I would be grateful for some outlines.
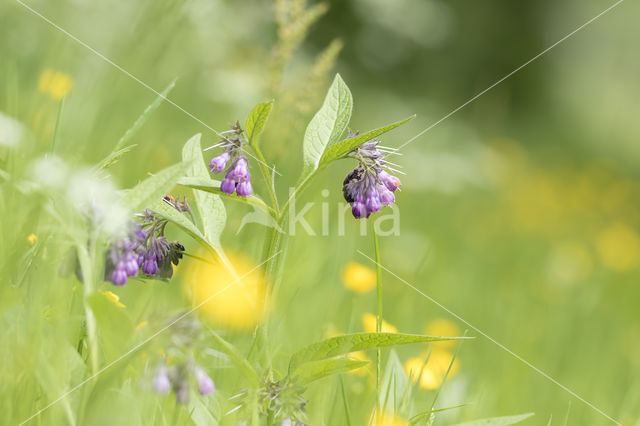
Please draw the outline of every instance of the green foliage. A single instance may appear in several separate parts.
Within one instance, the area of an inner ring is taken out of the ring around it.
[[[185,173],[192,165],[189,163],[178,163],[164,169],[139,183],[133,188],[125,192],[122,203],[134,213],[139,212],[160,200],[174,187],[178,179],[182,177]]]
[[[263,130],[273,106],[273,101],[260,103],[253,108],[248,117],[244,129],[249,142],[252,147],[257,148],[258,144],[258,140]]]
[[[296,370],[296,375],[291,379],[300,384],[305,385],[331,375],[343,373],[366,366],[370,362],[361,360],[345,358],[334,358],[330,359],[307,362],[304,367]]]
[[[535,415],[532,413],[524,414],[511,416],[509,416],[488,418],[476,420],[468,422],[459,423],[454,426],[506,426],[516,424],[521,422]]]
[[[306,129],[303,142],[303,159],[304,161],[303,178],[309,175],[318,169],[322,156],[327,148],[336,143],[344,132],[348,124],[351,117],[353,102],[351,92],[338,73],[337,74],[326,96],[323,104],[319,111],[313,117]]]
[[[254,195],[247,197],[241,197],[234,194],[228,194],[220,191],[220,181],[208,178],[192,178],[186,177],[178,180],[178,184],[200,191],[206,192],[230,199],[238,202],[243,203],[257,207],[269,214],[273,214],[272,209],[260,198]]]

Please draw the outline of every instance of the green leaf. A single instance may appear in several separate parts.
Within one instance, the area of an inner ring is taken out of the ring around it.
[[[192,188],[197,190],[219,195],[230,199],[257,207],[269,214],[273,216],[273,210],[261,199],[255,196],[243,197],[227,194],[220,191],[220,181],[212,179],[194,178],[187,178],[178,179],[178,184]]]
[[[273,101],[260,103],[253,108],[248,117],[245,127],[245,132],[251,146],[256,147],[258,139],[263,130],[273,105]]]
[[[236,367],[245,377],[249,382],[252,387],[258,387],[260,379],[257,373],[248,361],[236,347],[221,337],[209,327],[209,330],[213,339],[224,353],[227,354]]]
[[[133,188],[124,193],[123,202],[131,211],[136,212],[143,210],[158,201],[162,200],[163,196],[175,186],[179,178],[183,176],[190,166],[190,164],[184,163],[179,163],[168,167],[155,174],[139,183]]]
[[[175,85],[176,80],[173,80],[155,99],[143,112],[119,140],[114,149],[113,152],[120,151],[126,144],[139,130],[150,116],[160,105]]]
[[[402,407],[407,405],[410,392],[409,380],[405,372],[402,364],[395,350],[391,350],[385,367],[381,389],[385,390],[379,396],[379,401],[385,412],[394,414],[398,411],[402,411]]]
[[[134,325],[132,320],[125,308],[119,307],[98,291],[88,296],[87,300],[95,317],[98,328],[102,337],[102,345],[109,359],[113,359],[122,354],[134,332]]]
[[[447,340],[457,340],[463,338],[455,337],[442,337],[395,333],[354,333],[335,337],[312,344],[295,353],[291,358],[289,366],[289,370],[290,374],[296,370],[300,365],[305,363],[335,357],[359,350],[413,343],[420,343]]]
[[[187,217],[184,213],[179,212],[172,206],[171,206],[161,199],[156,201],[149,206],[149,209],[158,215],[168,220],[179,227],[203,245],[217,254],[217,247],[211,244],[197,227]]]
[[[334,160],[341,158],[354,149],[363,143],[375,138],[415,118],[415,114],[405,119],[379,128],[351,138],[345,139],[331,146],[325,151],[320,160],[319,167],[320,168],[324,167]]]
[[[306,363],[303,368],[298,369],[295,377],[293,378],[300,384],[305,385],[333,374],[338,374],[360,368],[368,364],[368,361],[346,358],[333,358],[331,359],[323,360]]]
[[[458,424],[454,426],[506,426],[516,424],[521,422],[533,416],[536,413],[528,413],[524,414],[511,416],[497,417],[481,419],[462,423]]]
[[[95,167],[96,170],[100,170],[108,168],[120,160],[120,158],[137,146],[136,144],[132,144],[118,150],[113,151],[99,163]]]
[[[200,191],[194,191],[194,196],[197,210],[201,219],[203,232],[206,239],[220,250],[220,238],[226,222],[226,209],[219,195]],[[192,165],[186,172],[187,177],[195,178],[205,180],[210,180],[209,175],[209,171],[205,164],[201,146],[201,134],[196,134],[185,143],[182,152],[183,161]]]
[[[304,165],[303,176],[309,175],[319,168],[320,160],[326,149],[337,142],[344,132],[351,117],[353,102],[351,92],[338,73],[336,76],[327,94],[322,106],[312,119],[308,125],[305,132],[303,144],[303,153]]]
[[[428,410],[417,414],[413,416],[410,420],[410,425],[414,425],[418,423],[426,417],[434,413],[460,408],[465,406],[467,404],[460,404],[460,405]]]

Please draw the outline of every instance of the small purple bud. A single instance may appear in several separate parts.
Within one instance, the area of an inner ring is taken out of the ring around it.
[[[124,257],[122,261],[121,261],[128,276],[133,276],[137,275],[139,269],[138,258],[134,253],[130,253]]]
[[[186,384],[182,383],[179,387],[176,392],[176,399],[178,403],[183,404],[187,404],[189,401],[189,388]]]
[[[352,212],[353,216],[357,219],[362,219],[367,217],[368,215],[367,210],[364,204],[361,200],[356,200],[352,205]]]
[[[385,185],[388,190],[394,192],[401,184],[400,179],[387,173],[387,172],[383,170],[378,173],[378,177],[383,184]]]
[[[136,236],[142,241],[146,240],[147,236],[147,231],[146,231],[143,229],[138,227],[135,231]]]
[[[165,366],[161,366],[156,369],[153,381],[153,386],[156,391],[161,394],[165,394],[169,392],[170,388],[170,381],[167,373],[167,369]]]
[[[236,188],[237,195],[243,197],[247,197],[251,195],[252,193],[252,186],[250,182],[248,181],[244,181],[246,182],[239,183]]]
[[[215,173],[219,173],[225,169],[227,163],[230,159],[230,152],[223,152],[223,153],[211,159],[209,166],[211,172]]]
[[[123,286],[126,282],[128,277],[127,273],[125,269],[118,266],[114,270],[111,276],[111,281],[114,285],[119,286]]]
[[[220,190],[225,193],[228,194],[233,194],[236,188],[236,186],[235,182],[227,177],[225,177],[222,181],[221,183]]]
[[[378,191],[380,199],[380,201],[383,206],[387,206],[395,202],[395,197],[393,193],[385,187],[383,185],[379,185],[378,187]]]
[[[201,395],[207,395],[215,391],[215,385],[213,381],[200,367],[196,367],[194,372],[198,386],[198,390]]]
[[[155,256],[145,256],[144,263],[143,261],[142,269],[143,273],[147,274],[148,275],[153,275],[157,273],[158,267],[157,262]]]
[[[231,166],[226,174],[226,178],[230,179],[236,182],[241,183],[247,181],[249,181],[250,177],[248,169],[248,163],[246,157],[239,157]]]
[[[366,208],[369,213],[378,212],[381,207],[381,202],[378,193],[375,188],[372,186],[367,189],[366,194],[366,200],[365,204]]]

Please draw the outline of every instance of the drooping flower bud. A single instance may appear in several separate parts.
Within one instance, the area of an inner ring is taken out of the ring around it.
[[[215,385],[213,381],[199,366],[194,369],[194,374],[197,382],[198,390],[201,395],[207,395],[215,391]]]
[[[219,173],[223,171],[231,157],[231,155],[227,150],[221,154],[211,159],[209,166],[211,172],[215,173]]]
[[[166,366],[162,365],[157,368],[153,380],[153,386],[156,391],[161,394],[165,394],[169,392],[171,386]]]

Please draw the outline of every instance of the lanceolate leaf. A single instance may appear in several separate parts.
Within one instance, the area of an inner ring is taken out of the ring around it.
[[[149,205],[149,209],[158,215],[168,220],[182,229],[203,245],[216,252],[217,254],[217,248],[208,241],[201,232],[189,219],[184,213],[179,212],[172,206],[171,206],[160,198],[153,203]]]
[[[409,121],[415,117],[415,114],[405,119],[362,134],[352,138],[345,139],[329,147],[323,154],[318,167],[321,168],[333,161],[342,157],[355,148],[365,142],[375,138]]]
[[[208,193],[200,191],[194,191],[194,196],[197,210],[201,219],[203,232],[206,239],[220,250],[220,238],[226,222],[226,212],[224,204],[218,195],[214,193]],[[198,134],[187,141],[184,146],[182,152],[183,161],[188,162],[192,165],[186,174],[188,177],[200,179],[205,181],[210,180],[209,176],[209,172],[205,164],[200,141],[202,135]]]
[[[220,190],[220,181],[214,180],[215,179],[191,178],[187,177],[179,180],[178,184],[192,188],[200,191],[204,191],[251,205],[255,206],[263,210],[269,214],[273,214],[272,209],[268,206],[259,198],[255,196],[241,197],[234,194],[227,194],[221,191]]]
[[[257,373],[248,361],[235,346],[225,340],[209,327],[209,329],[212,337],[220,347],[221,351],[228,355],[230,359],[238,369],[245,377],[253,387],[257,387],[260,379]]]
[[[183,176],[190,166],[188,163],[179,163],[168,167],[155,174],[139,183],[133,188],[125,193],[123,198],[123,203],[133,212],[138,212],[148,207],[158,200],[161,200],[165,194],[175,186],[179,178]]]
[[[306,129],[303,144],[304,164],[303,177],[310,174],[318,168],[321,158],[327,148],[337,142],[345,131],[351,116],[353,102],[351,93],[339,74],[337,74],[327,94],[322,106],[312,119]]]
[[[306,363],[303,368],[296,370],[296,374],[294,377],[297,383],[305,385],[333,374],[338,374],[360,368],[368,364],[368,361],[346,358],[334,358],[332,359],[323,360]]]
[[[312,344],[295,353],[291,358],[289,368],[289,374],[293,373],[301,364],[335,357],[356,351],[372,348],[390,346],[413,343],[420,343],[445,340],[451,340],[464,339],[459,337],[441,337],[420,335],[393,333],[358,333],[345,335],[335,337]]]
[[[253,108],[248,117],[245,127],[245,132],[249,142],[253,147],[257,146],[257,141],[263,130],[273,105],[273,101],[260,103]]]

